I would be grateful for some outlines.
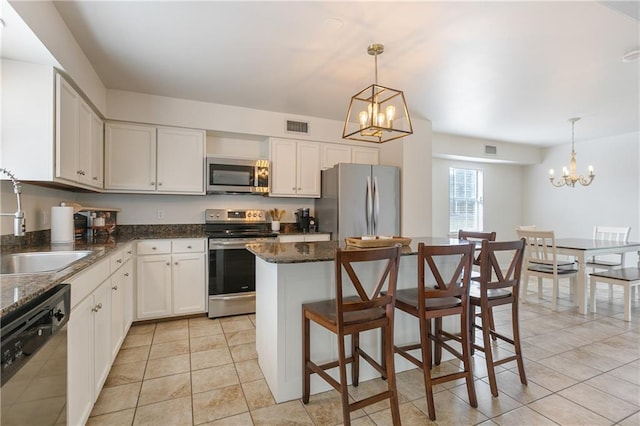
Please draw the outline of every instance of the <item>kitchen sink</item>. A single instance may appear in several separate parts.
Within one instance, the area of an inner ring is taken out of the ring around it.
[[[8,254],[0,256],[0,274],[26,274],[33,273],[54,272],[65,268],[74,262],[83,258],[92,253],[90,250],[79,250],[77,251],[32,252]]]

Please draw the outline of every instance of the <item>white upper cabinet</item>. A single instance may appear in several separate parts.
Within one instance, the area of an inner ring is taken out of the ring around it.
[[[204,193],[204,179],[205,135],[203,131],[187,129],[159,127],[157,131],[157,192],[183,192]]]
[[[322,146],[322,162],[321,166],[323,170],[330,168],[340,163],[346,163],[369,164],[375,165],[379,164],[379,148],[372,148],[337,144],[325,143]]]
[[[342,163],[351,163],[351,147],[347,145],[333,144],[327,144],[322,145],[322,169],[327,169],[332,167],[337,164]]]
[[[353,146],[351,151],[352,155],[351,158],[351,162],[357,164],[364,164],[379,165],[379,148],[369,148],[363,147]]]
[[[320,196],[320,143],[297,141],[286,139],[275,139],[271,140],[271,184],[270,196],[316,198]]]
[[[185,193],[204,194],[205,131],[198,130],[160,127],[127,123],[107,123],[105,134],[105,189],[117,192]]]
[[[112,190],[135,191],[155,191],[156,185],[155,179],[156,173],[156,128],[151,126],[123,123],[106,123],[105,130],[105,189]]]
[[[56,106],[55,110],[56,118],[55,151],[55,177],[97,189],[102,189],[103,178],[102,171],[103,148],[102,121],[76,91],[61,75],[56,74]]]

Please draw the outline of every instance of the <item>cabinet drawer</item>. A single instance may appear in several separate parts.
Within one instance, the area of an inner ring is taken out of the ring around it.
[[[117,271],[120,267],[124,265],[125,261],[126,261],[124,257],[126,252],[122,249],[120,249],[110,257],[110,268],[111,274],[112,274]]]
[[[94,265],[83,271],[71,279],[71,306],[72,308],[89,295],[110,276],[110,261],[106,258],[99,261]]]
[[[205,252],[205,239],[192,239],[187,238],[183,239],[174,239],[172,242],[172,253],[182,253],[201,252]]]
[[[137,255],[162,254],[171,254],[171,240],[145,240],[137,243]]]

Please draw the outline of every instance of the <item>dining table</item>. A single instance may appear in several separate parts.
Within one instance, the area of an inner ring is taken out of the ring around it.
[[[586,263],[592,256],[606,255],[630,252],[638,252],[638,266],[640,269],[640,242],[606,241],[598,240],[587,238],[555,238],[557,255],[558,254],[574,257],[578,265],[578,273],[576,279],[576,296],[579,312],[584,315],[587,313],[588,303],[588,293],[586,286],[589,281],[587,272]]]

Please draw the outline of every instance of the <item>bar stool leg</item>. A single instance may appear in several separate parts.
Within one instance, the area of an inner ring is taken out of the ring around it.
[[[349,400],[347,384],[346,363],[346,359],[344,337],[338,333],[338,357],[340,381],[340,388],[342,404],[344,426],[350,426],[350,421]]]
[[[310,359],[310,320],[303,315],[303,382],[303,403],[306,404],[309,402],[310,392],[310,377],[311,371],[307,365],[307,363]]]
[[[520,341],[519,326],[519,312],[517,303],[512,303],[512,328],[514,343],[514,348],[517,356],[517,360],[516,358],[520,379],[522,384],[527,385],[527,380],[525,372],[523,359]]]
[[[354,333],[356,334],[351,335],[351,339],[352,345],[351,344],[353,361],[351,365],[352,369],[352,383],[354,387],[357,387],[359,383],[359,352],[358,354],[359,346],[359,333]]]
[[[425,382],[426,396],[429,417],[433,422],[436,418],[435,413],[435,406],[433,396],[433,390],[431,380],[430,366],[432,365],[431,346],[431,340],[429,336],[431,333],[431,320],[420,317],[421,347],[423,363],[423,369],[422,367]]]
[[[392,397],[390,401],[390,405],[393,425],[401,425],[397,388],[395,375],[394,358],[394,350],[392,336],[392,324],[385,326],[382,333],[384,340],[387,344],[383,347],[382,356],[384,371],[385,369],[388,385],[388,389],[390,389],[392,393]]]
[[[468,375],[466,379],[466,383],[470,405],[475,408],[478,407],[472,371],[469,336],[470,337],[468,326],[469,324],[468,314],[469,316],[469,310],[467,305],[467,309],[463,309],[461,316],[462,351],[464,368]]]
[[[491,392],[494,397],[498,397],[498,391],[495,374],[495,369],[492,351],[490,333],[493,329],[491,328],[488,316],[488,308],[481,307],[481,314],[483,330],[483,342],[487,371]]]

